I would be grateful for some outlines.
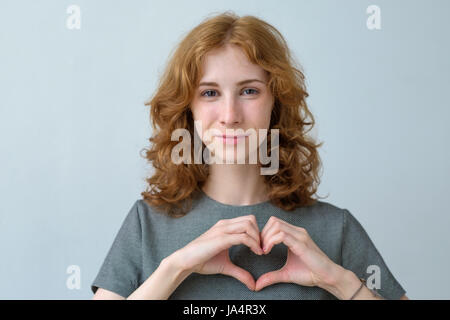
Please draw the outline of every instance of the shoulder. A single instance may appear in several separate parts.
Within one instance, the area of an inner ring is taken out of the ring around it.
[[[318,212],[326,214],[337,214],[342,213],[342,212],[347,209],[338,206],[329,202],[317,200],[316,201],[312,206],[305,208],[310,208],[316,212]]]
[[[329,202],[317,200],[313,205],[299,208],[299,213],[305,214],[317,219],[344,222],[348,211],[347,209],[343,208]]]
[[[167,214],[158,210],[153,206],[148,203],[143,199],[137,199],[134,204],[135,209],[139,218],[142,222],[148,222],[150,221],[159,222],[172,220]]]
[[[142,199],[138,199],[135,201],[135,205],[137,209],[137,210],[139,213],[148,212],[153,212],[153,208]]]
[[[292,224],[301,226],[305,226],[313,232],[335,234],[339,234],[342,232],[345,221],[346,209],[340,207],[329,202],[317,200],[313,205],[299,207],[292,211],[283,211],[281,212],[277,210],[279,217]]]
[[[145,218],[143,217],[148,217],[148,218],[154,215],[156,212],[155,208],[147,203],[145,200],[141,199],[137,199],[134,204],[134,207],[136,212],[140,219]]]

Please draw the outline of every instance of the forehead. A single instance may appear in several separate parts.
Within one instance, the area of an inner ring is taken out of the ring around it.
[[[223,81],[225,82],[229,80],[235,82],[249,78],[257,78],[263,80],[267,80],[267,73],[263,68],[256,64],[253,64],[247,57],[242,49],[235,45],[226,44],[226,46],[214,49],[207,53],[204,58],[202,63],[203,73],[200,77],[200,81],[212,81],[219,82]]]

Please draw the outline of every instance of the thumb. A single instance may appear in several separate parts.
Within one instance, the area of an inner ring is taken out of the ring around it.
[[[223,269],[222,274],[230,276],[235,278],[247,286],[250,290],[254,291],[255,289],[255,281],[252,275],[246,270],[237,266],[231,262],[227,262],[229,263],[226,263]]]
[[[256,282],[255,287],[255,291],[258,291],[262,289],[275,283],[284,282],[288,282],[284,275],[285,273],[280,269],[278,270],[272,271],[264,274],[259,277]]]

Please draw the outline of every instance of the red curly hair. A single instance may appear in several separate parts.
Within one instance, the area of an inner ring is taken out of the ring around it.
[[[268,133],[272,129],[279,129],[279,169],[276,174],[264,176],[269,191],[268,196],[271,203],[287,211],[291,211],[298,207],[312,205],[318,200],[313,197],[320,182],[319,171],[322,166],[317,149],[324,143],[315,144],[314,140],[306,135],[314,125],[314,117],[308,108],[305,100],[308,96],[302,71],[297,67],[284,38],[274,27],[262,20],[253,16],[240,17],[231,11],[227,11],[218,15],[206,19],[187,34],[171,54],[168,64],[160,80],[158,89],[145,106],[150,106],[150,116],[154,134],[149,140],[152,144],[150,149],[145,149],[145,157],[153,166],[155,170],[152,176],[145,179],[148,184],[145,191],[141,193],[145,202],[159,211],[175,218],[184,216],[191,208],[192,200],[201,194],[201,187],[208,177],[209,171],[208,164],[184,163],[176,164],[171,161],[172,148],[180,142],[171,140],[171,133],[178,128],[185,128],[194,138],[194,121],[189,107],[201,76],[203,56],[211,50],[231,43],[242,48],[250,62],[260,65],[270,76],[268,86],[275,99]],[[270,134],[266,141],[270,146]],[[191,146],[191,160],[194,152]]]

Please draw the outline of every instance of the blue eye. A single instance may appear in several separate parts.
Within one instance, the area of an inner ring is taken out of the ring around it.
[[[217,91],[215,90],[208,90],[204,91],[201,95],[201,96],[208,97],[214,97],[210,95],[204,95],[207,93],[212,92],[217,93]],[[244,91],[253,90],[255,93],[254,94],[260,93],[258,92],[259,91],[251,88],[247,88],[249,89],[245,89]]]
[[[258,91],[254,89],[250,88],[246,89],[243,91],[251,90],[256,91],[254,92],[258,93]]]
[[[214,90],[207,90],[205,91],[200,95],[205,96],[205,93],[212,92],[217,92]],[[206,95],[206,97],[210,97],[212,96]]]

